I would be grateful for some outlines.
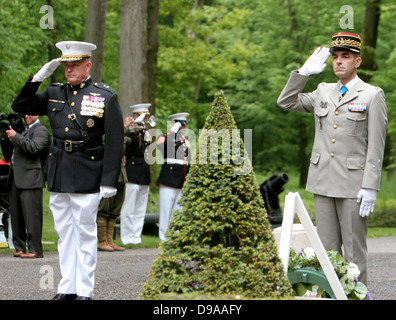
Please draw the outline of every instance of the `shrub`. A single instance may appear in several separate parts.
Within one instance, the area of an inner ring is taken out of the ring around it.
[[[241,159],[231,158],[221,157],[222,151],[233,140],[230,132],[230,139],[224,138],[214,148],[212,143],[207,143],[204,134],[200,136],[197,149],[206,151],[207,160],[216,151],[219,156],[217,163],[199,163],[203,153],[196,151],[197,159],[191,167],[182,191],[180,202],[183,207],[182,211],[175,211],[166,235],[168,240],[160,244],[160,251],[153,263],[148,279],[143,288],[141,299],[159,299],[163,293],[180,294],[199,293],[212,296],[239,295],[250,298],[281,297],[291,296],[293,292],[278,255],[278,251],[251,164],[246,154],[243,141],[239,138],[237,142],[242,154]],[[230,131],[237,128],[223,92],[218,92],[215,97],[211,111],[206,120],[204,129],[225,130]]]

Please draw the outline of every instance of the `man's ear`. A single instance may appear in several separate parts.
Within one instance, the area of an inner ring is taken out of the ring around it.
[[[359,68],[362,62],[362,58],[360,56],[355,59],[355,64],[356,68]]]
[[[87,71],[89,72],[92,66],[92,62],[89,60],[87,63]]]

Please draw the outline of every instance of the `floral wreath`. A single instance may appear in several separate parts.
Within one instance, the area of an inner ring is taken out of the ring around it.
[[[335,271],[340,281],[348,299],[353,300],[370,300],[370,295],[367,288],[363,283],[358,281],[358,277],[360,274],[357,264],[346,262],[338,252],[333,250],[325,250]],[[289,271],[300,269],[308,269],[320,272],[324,274],[319,261],[312,247],[308,247],[298,252],[292,248],[290,250],[289,267]],[[297,283],[292,286],[298,296],[310,296],[313,292],[317,298],[329,298],[328,294],[320,287],[316,292],[313,284],[305,283]]]

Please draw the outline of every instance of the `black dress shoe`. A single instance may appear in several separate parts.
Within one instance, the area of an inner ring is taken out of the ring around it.
[[[65,294],[59,293],[51,300],[76,300],[77,295],[75,294]]]
[[[92,300],[92,298],[90,297],[76,295],[78,296],[74,299],[77,300]]]

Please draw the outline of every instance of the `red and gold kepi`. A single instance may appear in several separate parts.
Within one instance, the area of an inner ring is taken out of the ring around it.
[[[351,33],[340,32],[332,35],[332,45],[330,49],[331,54],[335,51],[345,50],[360,54],[361,46],[361,39],[360,35]]]
[[[63,41],[56,43],[56,47],[60,49],[62,51],[61,60],[62,62],[73,61],[78,61],[91,57],[91,52],[96,49],[96,45],[92,44],[92,43],[76,41]]]

